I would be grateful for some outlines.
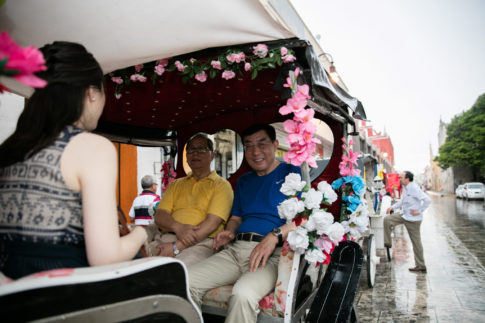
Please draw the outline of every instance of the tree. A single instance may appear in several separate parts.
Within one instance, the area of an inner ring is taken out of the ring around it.
[[[441,168],[445,169],[449,167],[464,166],[470,167],[473,171],[475,177],[485,177],[485,94],[482,94],[470,109],[458,115],[454,116],[451,122],[447,127],[447,137],[445,142],[439,149],[439,156],[435,158]]]

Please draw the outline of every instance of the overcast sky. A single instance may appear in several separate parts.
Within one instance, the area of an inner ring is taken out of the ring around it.
[[[432,145],[433,155],[437,155],[439,120],[449,123],[454,116],[470,108],[481,94],[485,93],[485,0],[342,0],[338,1],[322,0],[290,0],[314,35],[319,34],[322,48],[333,56],[336,68],[352,95],[362,101],[368,118],[376,130],[387,132],[393,142],[397,170],[411,170],[420,174],[429,163],[429,149]]]

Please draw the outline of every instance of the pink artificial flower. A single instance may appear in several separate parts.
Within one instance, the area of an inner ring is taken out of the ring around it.
[[[345,137],[342,137],[341,139],[343,143],[346,143],[346,141]]]
[[[261,308],[272,309],[274,300],[274,297],[270,295],[266,295],[266,296],[262,298],[259,302],[259,305]]]
[[[288,53],[288,49],[285,47],[281,47],[280,51],[281,53],[282,58],[284,56]]]
[[[244,66],[245,71],[250,71],[252,67],[250,63],[246,62]]]
[[[284,87],[293,88],[293,84],[291,78],[289,77],[286,78],[286,83],[283,85]]]
[[[174,63],[176,67],[179,72],[183,72],[187,66],[182,64],[181,62],[177,60],[178,61],[174,61],[176,62]]]
[[[122,94],[120,93],[116,93],[115,96],[116,99],[120,99],[122,96]]]
[[[203,71],[200,73],[195,75],[195,79],[199,81],[200,82],[205,82],[207,79],[207,75],[205,71]]]
[[[296,57],[292,55],[286,55],[282,57],[282,59],[284,63],[288,63],[292,62],[296,60]]]
[[[190,58],[189,60],[191,64],[192,62],[192,64],[197,61],[195,58]]]
[[[309,108],[310,109],[302,109],[294,113],[294,119],[303,123],[305,123],[309,122],[313,119],[315,112],[313,109]]]
[[[294,95],[300,95],[306,98],[307,99],[311,99],[311,97],[309,95],[309,86],[306,84],[302,85],[298,85],[297,88],[297,93]]]
[[[158,60],[156,64],[159,65],[163,66],[161,67],[166,67],[168,65],[169,61],[169,59],[165,58],[164,59]]]
[[[314,246],[319,248],[326,253],[329,254],[332,252],[334,245],[334,244],[330,238],[329,239],[326,235],[322,235],[314,242]]]
[[[211,66],[215,69],[219,70],[223,69],[221,67],[221,62],[219,60],[215,61],[217,60],[212,60],[211,62]]]
[[[121,84],[123,83],[123,79],[120,77],[111,77],[112,82],[116,83],[117,84]]]
[[[300,68],[298,67],[297,67],[294,72],[295,79],[296,78],[297,78],[300,72]]]
[[[242,52],[238,52],[240,53],[231,53],[230,55],[226,56],[226,58],[229,62],[234,63],[234,62],[239,63],[245,59],[245,54]]]
[[[353,141],[350,137],[349,141],[349,145],[353,145]]]
[[[154,71],[157,75],[161,76],[165,71],[165,69],[163,65],[161,64],[159,64],[155,66]]]
[[[130,80],[134,82],[146,82],[147,78],[145,76],[138,74],[134,74],[130,76]]]
[[[139,64],[134,66],[136,72],[139,73],[143,67],[143,64]]]
[[[233,71],[225,70],[222,74],[222,76],[221,77],[227,80],[234,78],[236,75]]]
[[[6,65],[4,67],[5,70],[15,70],[19,73],[13,76],[13,77],[20,82],[25,85],[37,88],[41,88],[47,85],[46,81],[34,75],[37,72],[46,70],[45,61],[41,52],[35,47],[31,46],[23,48],[16,44],[12,38],[4,30],[0,35],[0,60],[8,58]]]
[[[287,102],[288,103],[284,106],[280,107],[279,112],[282,115],[286,115],[292,112],[294,112],[298,111],[302,109],[307,105],[307,101],[304,97],[300,95],[301,96],[296,95],[299,93],[296,93],[293,97],[288,99]]]
[[[283,126],[285,131],[290,134],[293,133],[298,133],[299,131],[299,127],[300,123],[290,119],[283,121]]]
[[[263,58],[267,56],[268,52],[268,48],[267,45],[263,44],[258,44],[257,46],[253,46],[253,54],[258,56],[259,58]]]

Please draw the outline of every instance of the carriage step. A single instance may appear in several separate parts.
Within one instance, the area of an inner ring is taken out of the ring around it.
[[[330,263],[328,267],[322,282],[318,290],[307,317],[306,322],[345,322],[349,321],[353,306],[353,302],[357,291],[364,257],[362,248],[356,243],[351,241],[342,241],[335,249],[332,254]]]

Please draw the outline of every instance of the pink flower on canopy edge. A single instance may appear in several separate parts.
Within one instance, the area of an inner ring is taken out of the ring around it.
[[[199,81],[200,82],[205,82],[207,79],[207,75],[205,71],[203,71],[200,73],[195,75],[195,79]]]
[[[300,123],[293,121],[295,120],[289,119],[287,121],[286,119],[283,123],[284,130],[288,133],[298,133],[299,131],[299,125]]]
[[[176,67],[178,71],[183,72],[187,66],[182,64],[181,62],[177,60],[177,61],[174,62],[174,64]]]
[[[120,99],[122,96],[122,94],[120,93],[116,93],[115,96],[116,99]]]
[[[197,61],[195,58],[190,58],[189,60],[191,64],[192,64]]]
[[[286,55],[288,53],[288,49],[286,47],[282,47],[281,46],[280,51],[282,57]]]
[[[147,78],[145,76],[138,74],[134,74],[130,76],[130,80],[134,82],[146,82]]]
[[[111,77],[111,81],[117,84],[121,84],[123,83],[123,79],[120,77]]]
[[[246,62],[244,66],[245,71],[250,71],[252,67],[250,63]]]
[[[9,34],[4,31],[0,34],[0,60],[8,58],[7,62],[3,69],[17,70],[19,74],[12,76],[23,84],[37,88],[41,88],[47,85],[46,81],[34,75],[35,72],[46,70],[45,61],[41,52],[35,47],[31,46],[23,48],[16,44]]]
[[[211,62],[211,66],[215,69],[220,70],[222,69],[221,64],[221,62],[217,60],[216,62],[216,60],[212,60]]]
[[[161,76],[165,71],[165,69],[163,65],[161,64],[159,64],[155,66],[154,71],[157,75]]]
[[[294,72],[295,79],[296,78],[297,78],[300,72],[300,68],[298,67],[297,67]]]
[[[244,52],[241,52],[237,53],[231,53],[231,54],[226,56],[226,58],[229,62],[234,63],[234,62],[239,63],[245,60],[245,56]]]
[[[292,62],[296,60],[296,57],[292,55],[286,55],[282,57],[282,59],[284,63],[288,63]]]
[[[134,66],[136,72],[139,73],[143,67],[143,64],[139,64]]]
[[[293,84],[291,78],[289,77],[286,78],[286,83],[283,85],[284,87],[293,88]]]
[[[222,73],[221,77],[227,80],[234,78],[236,76],[234,72],[232,71],[226,70]]]
[[[268,49],[267,45],[263,44],[258,44],[257,46],[253,46],[253,54],[258,56],[259,58],[263,58],[267,56],[268,50]]]
[[[158,60],[156,63],[157,65],[161,65],[162,67],[166,67],[168,65],[169,61],[167,58],[163,58],[165,59]]]

